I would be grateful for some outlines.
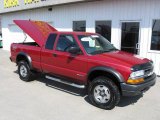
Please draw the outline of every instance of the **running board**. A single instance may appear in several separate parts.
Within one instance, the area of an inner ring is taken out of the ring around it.
[[[47,78],[47,79],[55,81],[61,83],[72,86],[77,88],[84,89],[85,87],[85,85],[79,85],[77,84],[64,81],[58,78],[47,76],[44,77]]]

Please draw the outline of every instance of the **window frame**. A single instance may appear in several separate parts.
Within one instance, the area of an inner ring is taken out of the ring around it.
[[[151,19],[150,23],[149,34],[149,38],[148,49],[148,53],[155,53],[160,54],[160,50],[151,50],[151,47],[152,35],[153,30],[152,29],[154,20],[160,20],[160,18],[153,18],[155,19]]]

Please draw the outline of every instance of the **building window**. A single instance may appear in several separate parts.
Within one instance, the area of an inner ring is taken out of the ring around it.
[[[160,20],[153,20],[152,32],[151,45],[151,50],[160,50]]]
[[[73,21],[73,31],[78,31],[85,32],[86,30],[86,21]]]
[[[96,28],[96,33],[99,33],[100,34],[107,39],[109,39],[107,40],[111,42],[111,21],[96,21],[95,25],[96,23],[96,27],[95,30]]]

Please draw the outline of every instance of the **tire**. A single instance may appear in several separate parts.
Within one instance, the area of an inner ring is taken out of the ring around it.
[[[34,74],[30,69],[30,68],[27,62],[25,61],[20,61],[18,64],[18,72],[20,79],[26,82],[29,82],[33,80]]]
[[[112,82],[112,80],[106,77],[101,76],[96,78],[89,84],[88,93],[88,95],[89,99],[94,106],[104,109],[109,110],[113,109],[119,102],[120,100],[120,92],[118,88],[114,82]]]

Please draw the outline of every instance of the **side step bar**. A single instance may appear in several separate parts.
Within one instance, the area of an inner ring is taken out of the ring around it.
[[[47,78],[47,79],[55,81],[61,83],[72,86],[78,88],[83,89],[87,86],[83,85],[79,85],[77,84],[64,81],[58,78],[47,76],[44,77]]]

